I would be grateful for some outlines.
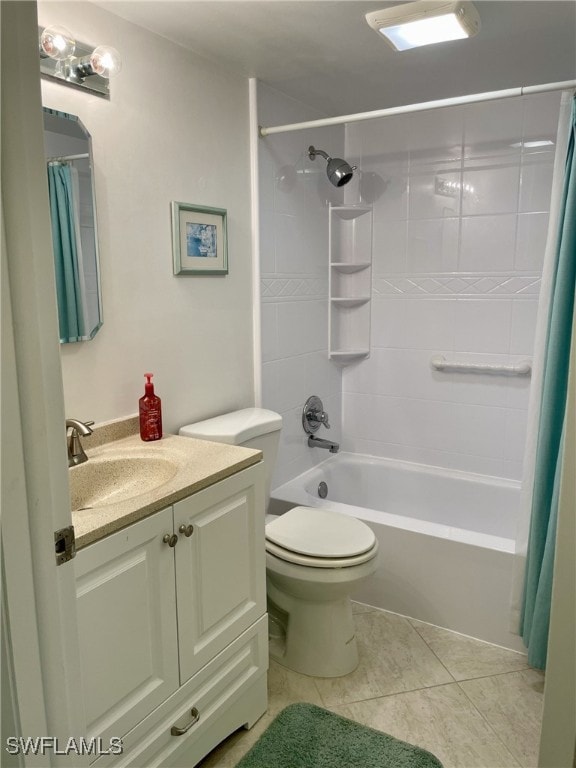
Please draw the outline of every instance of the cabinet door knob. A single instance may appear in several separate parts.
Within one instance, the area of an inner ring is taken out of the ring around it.
[[[191,714],[192,720],[183,728],[181,728],[176,726],[172,726],[171,731],[171,736],[179,736],[184,734],[194,725],[199,721],[200,715],[198,709],[194,707],[191,710]]]
[[[169,533],[165,534],[163,538],[163,542],[168,544],[171,548],[175,547],[178,541],[178,536],[175,534],[167,534]]]
[[[187,537],[189,537],[193,534],[194,528],[195,527],[191,524],[187,525],[183,524],[179,526],[179,532],[183,534]]]

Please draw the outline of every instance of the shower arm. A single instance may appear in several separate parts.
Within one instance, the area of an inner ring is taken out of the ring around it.
[[[319,155],[323,157],[328,163],[332,159],[325,151],[318,149],[317,150],[314,146],[310,146],[308,150],[309,160],[315,160],[316,156]]]

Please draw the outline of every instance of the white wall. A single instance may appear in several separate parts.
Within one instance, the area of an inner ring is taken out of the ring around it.
[[[262,406],[281,412],[283,419],[281,443],[272,487],[277,486],[328,457],[328,451],[308,447],[302,425],[302,407],[312,393],[321,397],[332,424],[329,432],[322,427],[316,435],[340,441],[341,371],[328,357],[328,202],[342,202],[342,192],[331,185],[326,176],[326,164],[323,159],[309,160],[307,150],[311,144],[335,156],[342,155],[345,129],[337,127],[301,131],[267,137],[259,142],[261,310],[262,324]],[[324,115],[260,83],[258,87],[258,118],[262,125],[275,125],[318,118]]]
[[[371,358],[343,370],[343,429],[345,449],[499,476],[520,479],[525,437],[529,379],[433,372],[430,366],[431,355],[442,353],[448,358],[467,362],[514,363],[531,355],[547,225],[554,153],[553,145],[530,150],[514,145],[524,139],[555,139],[560,94],[545,95],[448,109],[349,125],[347,131],[347,154],[363,171],[347,189],[347,202],[357,201],[367,194],[374,201],[372,335]]]
[[[101,262],[104,325],[93,341],[63,346],[61,352],[67,416],[99,422],[136,413],[146,371],[154,371],[158,394],[162,397],[165,432],[173,432],[184,423],[253,404],[250,200],[249,196],[248,80],[227,71],[164,39],[84,2],[39,2],[39,24],[64,23],[82,42],[113,45],[122,53],[123,69],[112,83],[110,101],[48,81],[42,80],[43,105],[78,115],[92,136]],[[170,202],[175,200],[228,210],[229,275],[225,277],[173,277]]]

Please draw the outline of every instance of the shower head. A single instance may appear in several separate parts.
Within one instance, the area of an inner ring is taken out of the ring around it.
[[[333,185],[337,187],[341,187],[349,182],[353,176],[353,172],[358,166],[351,166],[344,159],[338,158],[332,158],[325,152],[310,145],[308,151],[308,155],[311,160],[314,160],[318,154],[327,160],[327,174],[328,178]]]

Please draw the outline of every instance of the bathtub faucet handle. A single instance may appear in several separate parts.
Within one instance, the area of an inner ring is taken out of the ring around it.
[[[324,411],[320,409],[311,408],[308,412],[307,419],[315,424],[324,424],[325,428],[330,430],[330,425],[328,422],[328,414]]]
[[[302,422],[304,430],[307,434],[312,434],[318,431],[322,424],[328,429],[330,429],[329,418],[328,413],[324,411],[322,400],[317,396],[313,395],[306,401],[302,415]]]
[[[328,429],[330,429],[329,418],[328,414],[324,411],[320,409],[310,409],[307,416],[308,420],[316,424],[322,424]]]

